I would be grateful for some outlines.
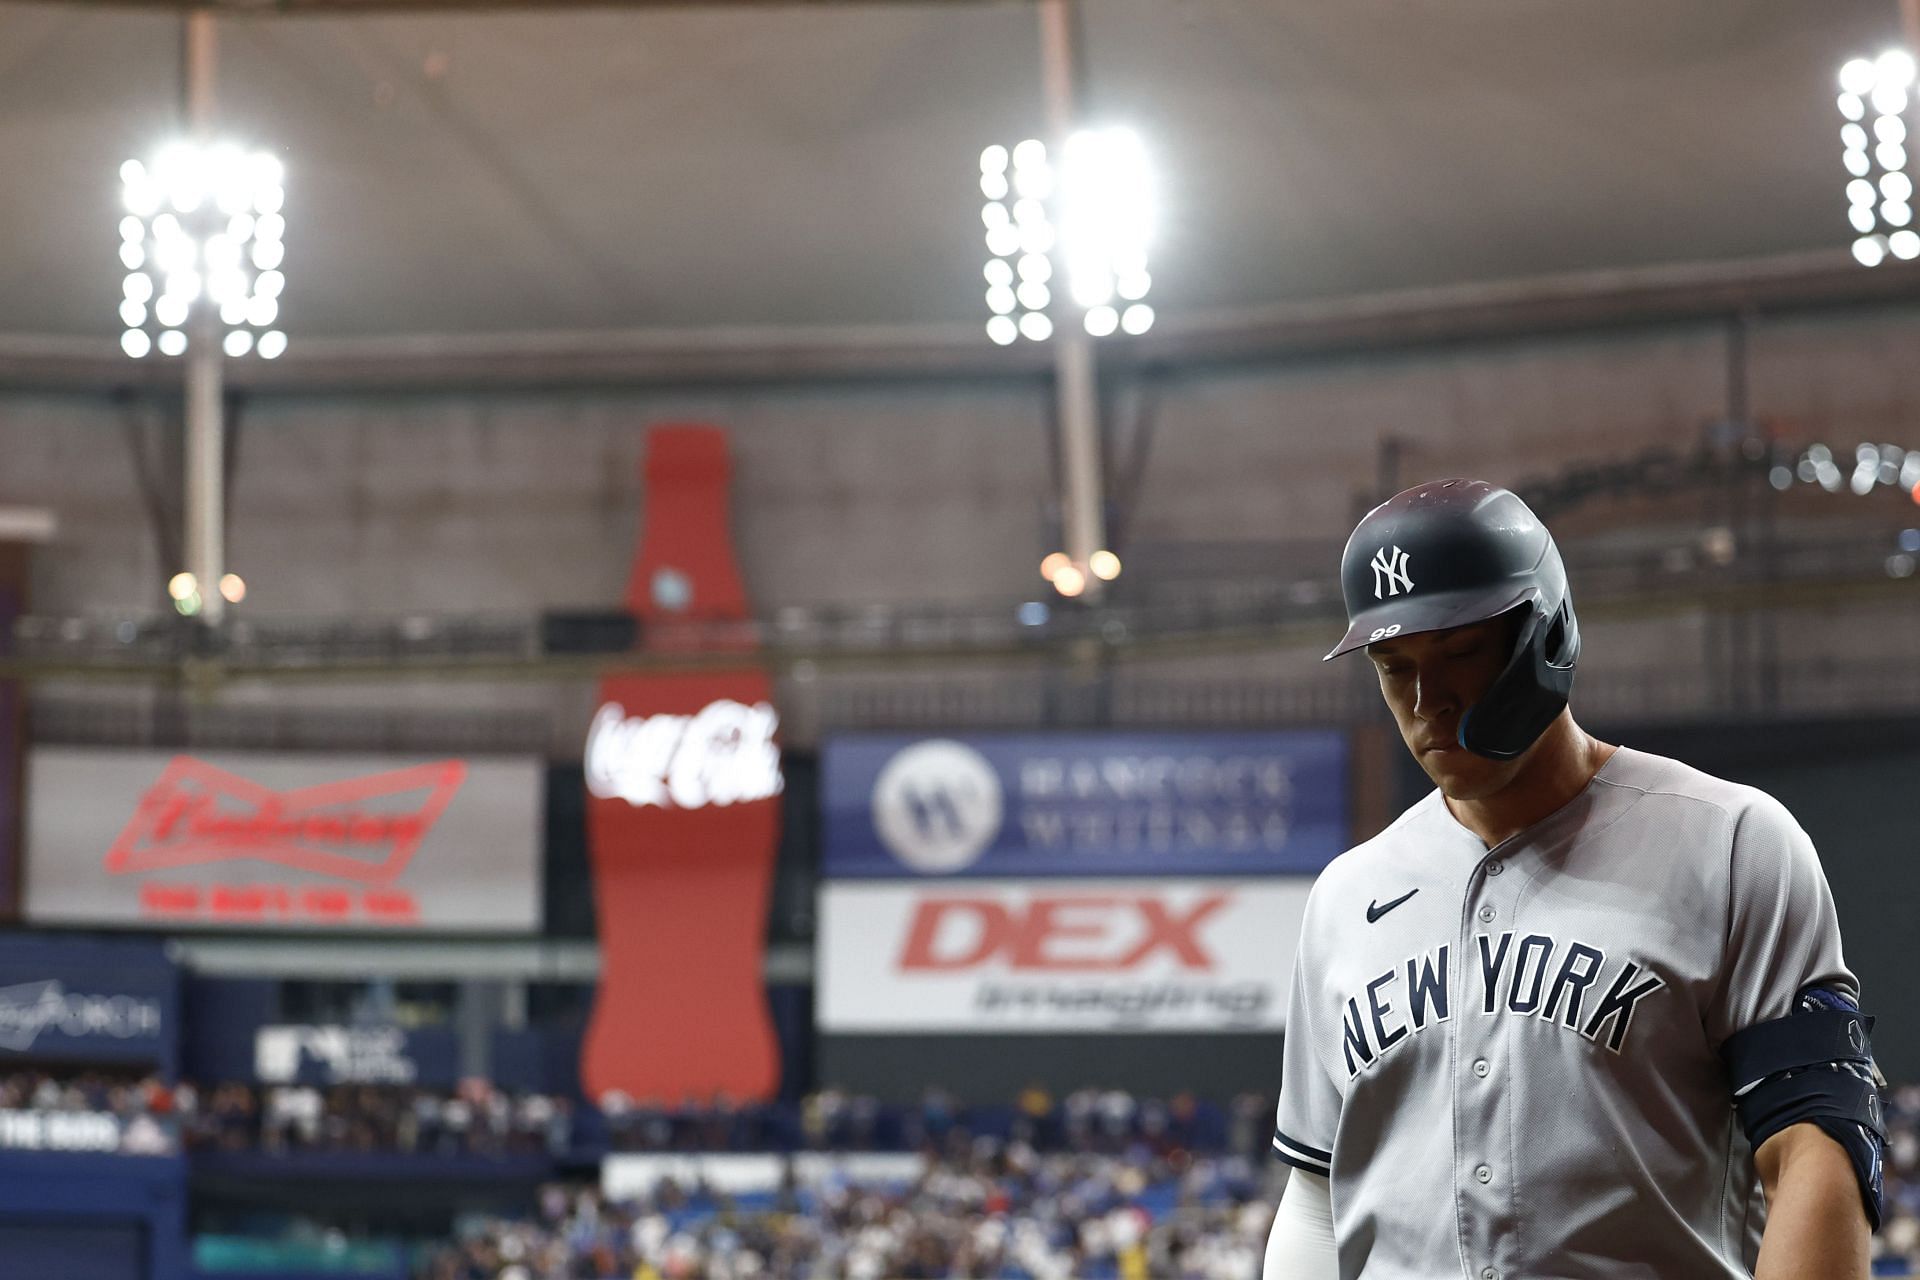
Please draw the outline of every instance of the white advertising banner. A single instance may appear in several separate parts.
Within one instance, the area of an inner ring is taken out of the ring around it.
[[[856,1152],[802,1152],[791,1155],[748,1153],[611,1153],[601,1160],[601,1191],[613,1201],[653,1195],[661,1182],[670,1180],[684,1187],[700,1184],[730,1195],[773,1193],[790,1184],[814,1189],[830,1181],[870,1188],[912,1186],[926,1176],[929,1161],[922,1153]]]
[[[1142,880],[1065,880],[978,881],[940,886],[894,882],[831,882],[822,888],[819,937],[819,1027],[826,1033],[1191,1032],[1259,1032],[1283,1028],[1291,971],[1310,881],[1307,877],[1250,881]]]
[[[198,928],[527,931],[541,922],[540,862],[544,767],[537,759],[438,760],[286,753],[208,753],[47,747],[34,750],[28,760],[24,915],[34,923]]]

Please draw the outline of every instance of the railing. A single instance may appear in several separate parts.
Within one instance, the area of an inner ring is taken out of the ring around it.
[[[1268,643],[1336,630],[1342,615],[1337,584],[1329,576],[1288,574],[1279,566],[1267,577],[1198,581],[1174,572],[1134,575],[1098,608],[1061,600],[987,601],[963,605],[788,606],[752,620],[656,622],[637,635],[633,621],[616,614],[589,615],[569,634],[550,616],[238,617],[216,629],[173,615],[19,619],[0,670],[24,678],[118,675],[297,678],[303,676],[493,674],[566,680],[610,666],[694,665],[756,653],[776,666],[809,661],[872,666],[930,659],[953,662],[1084,653],[1089,646],[1139,653],[1235,642]],[[1737,554],[1729,541],[1700,537],[1637,550],[1570,547],[1568,557],[1583,613],[1698,606],[1704,602],[1759,607],[1816,589],[1888,587],[1892,546],[1883,533],[1858,531],[1783,542],[1763,553]],[[1334,564],[1337,548],[1307,558],[1296,546],[1297,563]]]
[[[1007,672],[986,681],[975,676],[878,674],[830,687],[787,681],[779,691],[788,748],[807,749],[828,734],[855,730],[954,731],[1120,728],[1254,728],[1389,723],[1372,685],[1337,671],[1294,679],[1141,677],[1121,669],[1092,682],[1046,670]],[[543,709],[428,711],[388,706],[360,709],[202,705],[184,699],[131,703],[93,693],[46,690],[31,699],[32,737],[47,745],[180,747],[201,750],[328,750],[421,755],[441,752],[530,754],[564,758],[577,753],[584,733],[571,704]],[[1814,659],[1780,665],[1772,701],[1729,702],[1699,662],[1648,668],[1583,672],[1576,686],[1575,708],[1588,724],[1669,723],[1851,714],[1920,714],[1920,667],[1910,663],[1847,664]]]
[[[552,750],[553,714],[545,709],[484,709],[440,711],[390,705],[345,709],[292,705],[238,706],[199,702],[181,697],[38,690],[29,700],[32,740],[49,745],[190,747],[200,750],[327,750],[399,755],[464,754],[547,754]]]
[[[1246,726],[1359,723],[1381,715],[1376,694],[1354,672],[1208,677],[1206,662],[1172,667],[1154,659],[1323,647],[1343,626],[1332,543],[1144,547],[1100,607],[1052,598],[958,604],[785,607],[745,621],[673,621],[640,627],[621,612],[317,618],[233,615],[218,630],[178,616],[24,617],[0,652],[0,675],[31,681],[32,732],[38,742],[265,749],[568,754],[578,749],[584,685],[604,670],[760,660],[779,678],[785,741],[800,748],[837,729]],[[1767,614],[1826,608],[1842,594],[1920,605],[1920,576],[1887,529],[1851,522],[1780,530],[1770,542],[1741,548],[1726,531],[1635,532],[1636,544],[1571,542],[1566,550],[1583,619],[1711,611],[1743,630]],[[1645,670],[1608,671],[1592,659],[1581,673],[1577,704],[1594,721],[1920,709],[1920,670],[1907,663],[1843,664],[1801,651],[1762,664],[1754,642],[1719,667],[1697,652]],[[373,679],[417,691],[400,700],[364,692]],[[234,679],[254,682],[248,699],[210,696]],[[330,683],[312,696],[285,693],[287,682]]]

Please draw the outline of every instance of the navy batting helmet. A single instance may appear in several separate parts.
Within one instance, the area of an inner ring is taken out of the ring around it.
[[[1567,706],[1581,641],[1563,563],[1549,531],[1515,494],[1478,480],[1451,479],[1426,483],[1404,491],[1367,513],[1353,532],[1344,551],[1340,578],[1350,627],[1328,659],[1384,639],[1469,625],[1526,608],[1515,649],[1501,674],[1461,719],[1457,736],[1462,747],[1492,759],[1511,759],[1523,753]]]

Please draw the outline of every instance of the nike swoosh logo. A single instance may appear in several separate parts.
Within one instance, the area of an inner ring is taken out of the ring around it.
[[[1366,914],[1369,923],[1374,923],[1396,907],[1406,902],[1418,892],[1417,888],[1399,897],[1392,900],[1383,905],[1370,901]]]

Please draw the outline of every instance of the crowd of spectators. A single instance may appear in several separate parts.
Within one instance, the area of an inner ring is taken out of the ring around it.
[[[83,1072],[59,1077],[43,1071],[14,1071],[0,1076],[0,1110],[110,1113],[126,1120],[139,1115],[163,1116],[172,1112],[174,1091],[155,1079],[96,1072]]]
[[[1223,1107],[1185,1092],[1168,1099],[1143,1098],[1119,1089],[1080,1089],[1058,1099],[1043,1089],[1032,1086],[1010,1104],[962,1104],[944,1089],[928,1089],[915,1106],[889,1106],[874,1098],[830,1088],[808,1095],[797,1104],[736,1108],[726,1104],[674,1109],[637,1105],[617,1094],[601,1098],[599,1109],[611,1151],[919,1151],[956,1133],[1007,1141],[1023,1141],[1042,1151],[1120,1153],[1140,1143],[1157,1152],[1177,1150],[1252,1154],[1266,1150],[1272,1127],[1272,1099],[1245,1093]]]
[[[511,1093],[472,1079],[449,1091],[386,1085],[218,1085],[181,1109],[188,1146],[232,1150],[257,1149],[272,1153],[319,1151],[482,1157],[568,1153],[573,1143],[573,1107],[567,1099],[538,1093]]]
[[[91,1072],[60,1078],[37,1072],[12,1072],[0,1077],[0,1111],[23,1111],[92,1118],[111,1117],[102,1124],[87,1123],[83,1131],[71,1131],[49,1143],[57,1148],[88,1150],[115,1150],[123,1154],[151,1156],[174,1154],[179,1148],[179,1133],[172,1120],[173,1092],[156,1080],[130,1078]]]
[[[1906,1085],[1888,1091],[1885,1098],[1889,1140],[1885,1163],[1886,1213],[1882,1231],[1875,1237],[1876,1273],[1887,1275],[1920,1275],[1920,1085]]]
[[[19,1072],[0,1078],[0,1107],[170,1117],[189,1147],[224,1150],[384,1152],[452,1156],[527,1153],[795,1151],[910,1152],[941,1144],[954,1134],[1026,1143],[1041,1151],[1120,1153],[1141,1144],[1153,1152],[1180,1150],[1252,1155],[1264,1151],[1270,1129],[1271,1100],[1247,1093],[1222,1106],[1184,1093],[1169,1099],[1142,1098],[1118,1089],[1081,1089],[1058,1099],[1034,1087],[1009,1104],[964,1105],[942,1089],[929,1089],[916,1105],[900,1106],[830,1088],[794,1101],[742,1108],[720,1101],[669,1109],[608,1094],[597,1107],[578,1108],[565,1096],[507,1091],[471,1078],[448,1090],[393,1085],[224,1083],[209,1085],[93,1073],[61,1077],[43,1072]]]
[[[854,1181],[832,1163],[811,1183],[794,1176],[764,1194],[725,1195],[708,1186],[663,1180],[637,1200],[614,1204],[593,1189],[550,1187],[526,1220],[477,1222],[423,1261],[423,1280],[896,1280],[956,1276],[998,1280],[1216,1280],[1255,1276],[1282,1170],[1267,1156],[1271,1100],[1246,1094],[1220,1106],[1185,1094],[1164,1100],[1087,1088],[1057,1099],[1034,1087],[1006,1106],[963,1105],[940,1089],[903,1108],[828,1088],[789,1106],[659,1109],[612,1096],[578,1112],[563,1098],[503,1092],[477,1080],[446,1091],[387,1085],[197,1085],[92,1073],[15,1072],[0,1076],[0,1110],[112,1114],[136,1144],[160,1132],[190,1149],[476,1156],[579,1153],[583,1133],[607,1150],[668,1153],[783,1152],[918,1153],[898,1182]],[[1920,1084],[1887,1093],[1886,1223],[1874,1242],[1877,1275],[1920,1275]]]
[[[534,1093],[509,1093],[475,1079],[449,1091],[387,1085],[266,1085],[231,1083],[206,1086],[92,1072],[68,1076],[17,1071],[0,1078],[0,1109],[110,1113],[128,1125],[137,1120],[158,1120],[189,1149],[283,1153],[312,1151],[484,1157],[514,1154],[563,1154],[573,1147],[574,1107],[567,1098]]]
[[[754,1205],[667,1182],[640,1199],[611,1204],[593,1189],[548,1189],[537,1215],[521,1221],[480,1221],[423,1262],[421,1280],[827,1280],[925,1280],[948,1276],[995,1280],[1249,1280],[1257,1275],[1278,1185],[1270,1162],[1241,1156],[1156,1156],[1142,1143],[1123,1153],[1040,1153],[1023,1140],[972,1139],[930,1162],[917,1180],[895,1185],[862,1185],[832,1176],[817,1186],[790,1185]]]
[[[828,1088],[796,1101],[746,1107],[719,1102],[669,1109],[607,1094],[597,1107],[578,1108],[566,1096],[506,1091],[472,1078],[449,1090],[382,1084],[197,1084],[91,1073],[64,1078],[38,1071],[0,1077],[0,1107],[171,1117],[189,1148],[224,1150],[384,1152],[449,1156],[618,1152],[912,1152],[943,1144],[953,1135],[1020,1143],[1045,1152],[1121,1153],[1142,1145],[1151,1152],[1189,1151],[1254,1155],[1265,1151],[1271,1126],[1271,1100],[1247,1093],[1222,1106],[1185,1092],[1169,1099],[1143,1098],[1118,1089],[1080,1089],[1058,1099],[1035,1086],[1009,1104],[962,1104],[943,1089],[929,1089],[914,1106],[884,1105],[878,1099]]]
[[[1014,1280],[1256,1280],[1283,1174],[1275,1162],[1250,1150],[1255,1098],[1238,1100],[1225,1111],[1227,1141],[1218,1153],[1195,1153],[1168,1138],[1181,1105],[1123,1101],[1109,1093],[1086,1091],[1060,1103],[1030,1095],[1017,1108],[1032,1124],[1009,1138],[971,1133],[943,1096],[924,1101],[919,1122],[928,1133],[952,1113],[943,1136],[927,1141],[928,1160],[917,1178],[890,1185],[831,1176],[814,1186],[789,1181],[769,1197],[729,1196],[664,1180],[645,1196],[616,1204],[590,1188],[547,1188],[537,1214],[524,1219],[477,1221],[421,1263],[420,1280],[930,1280],[947,1277]],[[1920,1085],[1890,1091],[1886,1224],[1874,1240],[1875,1275],[1920,1276]],[[868,1107],[830,1093],[809,1100],[814,1134],[829,1146],[836,1121],[862,1126]]]

